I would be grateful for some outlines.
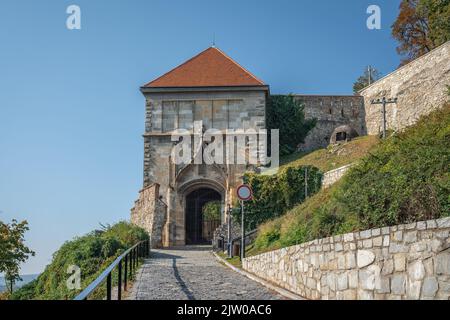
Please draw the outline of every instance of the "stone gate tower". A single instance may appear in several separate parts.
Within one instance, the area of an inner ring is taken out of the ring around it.
[[[171,158],[171,150],[177,142],[171,141],[172,133],[179,128],[194,132],[194,122],[202,120],[203,130],[218,129],[225,133],[226,129],[265,129],[265,116],[266,102],[269,92],[269,87],[217,48],[210,47],[169,72],[141,87],[146,103],[146,112],[144,140],[144,175],[143,187],[131,213],[132,222],[146,229],[151,234],[153,247],[203,243],[211,240],[214,229],[226,221],[226,205],[232,203],[235,189],[242,181],[242,175],[248,168],[244,165],[221,165],[191,164],[177,165]],[[204,221],[201,210],[204,205],[212,201],[219,201],[222,205],[221,221]]]

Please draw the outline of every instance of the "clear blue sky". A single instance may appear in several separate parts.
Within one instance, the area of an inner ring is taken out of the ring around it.
[[[306,1],[214,1],[210,0],[178,1],[29,0],[1,0],[0,8],[0,220],[28,219],[31,230],[26,236],[28,244],[38,253],[21,269],[24,274],[40,272],[50,261],[52,253],[65,241],[94,229],[101,223],[113,223],[127,218],[142,183],[143,145],[141,135],[144,129],[144,100],[138,87],[165,72],[209,46],[215,33],[217,46],[270,85],[272,93],[351,94],[353,82],[369,63],[385,74],[395,69],[400,60],[395,51],[396,44],[390,36],[390,26],[396,17],[400,0]],[[71,4],[80,5],[82,12],[82,31],[66,29],[66,7]],[[382,30],[369,31],[366,27],[366,9],[372,3],[382,8]]]

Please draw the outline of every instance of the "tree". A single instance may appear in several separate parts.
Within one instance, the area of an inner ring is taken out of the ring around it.
[[[280,139],[279,143],[280,151],[280,155],[283,156],[290,154],[296,151],[300,143],[302,143],[312,128],[313,129],[316,123],[316,119],[305,119],[304,110],[304,106],[302,102],[294,98],[294,96],[290,94],[291,95],[279,95],[271,96],[267,108],[267,115],[266,120],[268,129],[279,129],[279,135]]]
[[[0,272],[5,273],[5,281],[9,291],[12,293],[14,285],[17,280],[21,280],[20,273],[20,264],[26,261],[30,255],[34,257],[35,253],[24,244],[24,233],[29,230],[28,223],[27,221],[17,222],[17,220],[13,220],[9,225],[1,221],[0,222]]]
[[[429,28],[429,38],[434,47],[436,47],[450,40],[450,0],[420,0],[417,9],[420,15],[427,17]]]
[[[399,54],[405,56],[401,63],[403,65],[428,52],[449,40],[450,40],[450,0],[402,0],[400,7],[400,11],[396,21],[392,26],[392,36],[400,43],[396,50]]]
[[[379,71],[375,68],[369,66],[364,72],[356,81],[353,86],[353,92],[356,94],[361,90],[368,86],[370,84],[379,79],[380,79],[381,75]]]

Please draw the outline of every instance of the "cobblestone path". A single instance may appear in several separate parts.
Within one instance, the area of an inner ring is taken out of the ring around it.
[[[160,250],[153,249],[150,258],[146,260],[138,273],[130,295],[127,299],[142,300],[261,300],[284,299],[281,295],[271,291],[258,283],[239,274],[218,262],[211,252],[209,246],[189,246],[177,248]]]

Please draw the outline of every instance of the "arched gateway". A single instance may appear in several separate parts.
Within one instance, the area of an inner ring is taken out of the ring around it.
[[[211,202],[222,202],[222,195],[213,189],[206,188],[202,188],[191,192],[186,197],[185,204],[185,240],[186,244],[204,244],[211,243],[214,230],[220,226],[221,222],[220,216],[218,219],[209,219],[203,215],[204,206]]]
[[[141,90],[146,100],[146,115],[144,139],[144,187],[131,213],[132,221],[148,230],[152,238],[152,247],[206,243],[210,242],[215,228],[226,221],[226,213],[224,209],[233,202],[234,190],[242,181],[242,175],[248,168],[244,165],[208,165],[195,162],[180,165],[171,160],[172,149],[178,143],[171,137],[176,129],[183,129],[192,132],[199,121],[203,130],[216,129],[223,133],[228,129],[263,129],[265,125],[265,109],[269,87],[217,48],[211,47],[159,78],[143,86]],[[202,216],[202,206],[211,201],[220,201],[222,205],[221,221],[206,221]]]

